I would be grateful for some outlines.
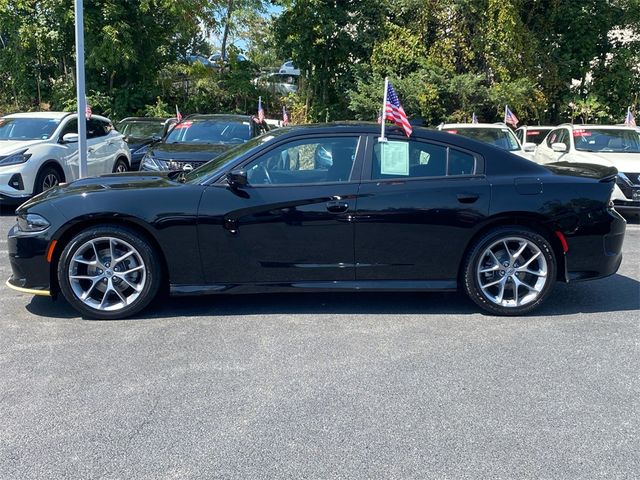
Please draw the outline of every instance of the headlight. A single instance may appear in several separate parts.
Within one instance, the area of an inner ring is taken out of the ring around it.
[[[633,186],[633,182],[623,173],[622,172],[618,172],[617,176],[619,180],[622,180],[625,184],[629,186]]]
[[[38,232],[46,230],[51,224],[43,217],[37,214],[20,214],[17,218],[18,227],[20,231],[25,232]]]
[[[26,162],[32,155],[27,153],[26,149],[7,156],[0,157],[0,166],[3,166],[19,164]]]
[[[168,166],[166,162],[155,158],[148,152],[143,158],[140,166],[140,170],[144,170],[159,171],[168,170]]]
[[[140,155],[144,154],[148,151],[149,147],[149,145],[145,145],[141,147],[132,152],[132,154],[136,155]]]

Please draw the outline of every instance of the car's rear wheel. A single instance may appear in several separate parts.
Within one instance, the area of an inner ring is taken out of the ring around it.
[[[552,289],[556,278],[556,262],[552,247],[545,237],[531,230],[519,227],[501,227],[487,232],[474,243],[466,255],[463,273],[464,288],[469,297],[479,306],[490,313],[500,315],[520,315],[530,312],[542,304]]]
[[[35,194],[41,193],[57,185],[63,181],[63,178],[60,172],[55,166],[48,165],[41,169],[36,178],[34,189]]]
[[[62,253],[57,272],[60,287],[64,296],[74,308],[86,317],[100,319],[118,319],[130,316],[145,308],[157,294],[160,283],[161,268],[151,245],[144,238],[135,232],[123,227],[105,225],[93,227],[77,234],[67,245]]]
[[[113,173],[121,173],[126,172],[129,170],[127,162],[121,158],[119,158],[116,162],[113,168]]]

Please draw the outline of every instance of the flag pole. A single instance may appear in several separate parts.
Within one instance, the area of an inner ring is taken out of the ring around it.
[[[506,125],[507,121],[507,116],[508,104],[505,104],[504,117],[503,123],[504,122]]]
[[[83,178],[87,176],[87,149],[86,126],[86,110],[85,81],[84,58],[84,36],[83,13],[83,0],[75,0],[74,10],[75,16],[76,65],[76,84],[77,106],[78,146],[79,178]]]
[[[388,87],[388,77],[385,77],[384,89],[382,109],[381,126],[381,133],[379,139],[378,137],[378,142],[386,142],[387,140],[385,137],[385,128],[387,95]]]

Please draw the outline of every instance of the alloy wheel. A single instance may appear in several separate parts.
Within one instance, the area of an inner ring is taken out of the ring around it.
[[[54,173],[49,173],[43,178],[42,185],[42,191],[45,191],[57,185],[59,182],[58,176]]]
[[[479,257],[476,269],[477,282],[484,296],[495,305],[508,308],[520,307],[529,304],[537,299],[540,295],[548,281],[548,265],[544,254],[536,244],[526,238],[511,236],[496,241],[487,247]]]
[[[89,240],[82,244],[75,252],[69,264],[68,273],[69,284],[74,295],[88,307],[102,311],[115,311],[120,310],[132,304],[140,295],[144,288],[147,281],[147,268],[140,253],[130,243],[118,238],[105,236]]]

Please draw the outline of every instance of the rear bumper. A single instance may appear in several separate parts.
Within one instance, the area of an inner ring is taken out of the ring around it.
[[[626,227],[626,222],[620,214],[612,209],[607,209],[596,222],[579,227],[575,234],[567,238],[569,249],[567,253],[567,270],[569,282],[603,278],[615,274],[618,270],[622,261],[622,249]]]

